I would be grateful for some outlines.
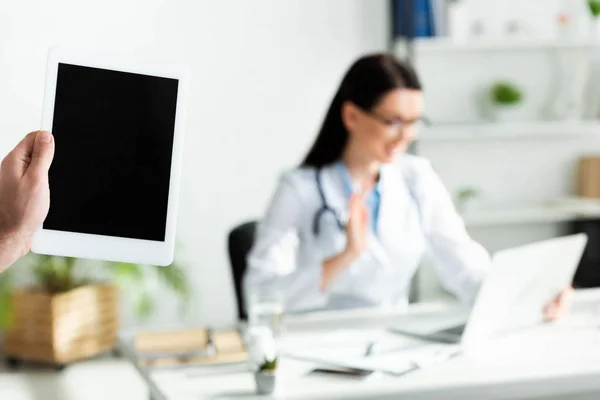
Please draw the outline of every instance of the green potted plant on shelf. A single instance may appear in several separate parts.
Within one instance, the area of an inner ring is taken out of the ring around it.
[[[490,93],[493,115],[495,120],[501,122],[515,121],[519,119],[521,109],[524,95],[522,89],[517,84],[506,81],[499,81],[491,86]]]
[[[164,285],[179,297],[183,305],[189,304],[190,294],[183,268],[176,264],[165,267],[149,266],[126,263],[96,262],[99,266],[91,265],[95,262],[63,257],[32,254],[0,275],[0,329],[4,330],[4,353],[12,363],[24,360],[50,363],[60,367],[72,362],[93,356],[112,349],[115,345],[119,324],[119,293],[125,293],[133,303],[135,314],[141,319],[149,317],[154,309],[154,300],[152,293],[159,284]]]
[[[477,208],[480,197],[480,190],[474,187],[467,186],[460,189],[457,194],[456,199],[456,204],[458,211],[462,213],[466,212],[471,211]]]

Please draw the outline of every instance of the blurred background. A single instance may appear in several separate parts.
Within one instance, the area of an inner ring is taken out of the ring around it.
[[[600,94],[598,76],[600,40],[599,5],[593,0],[260,0],[166,1],[106,0],[101,2],[22,0],[0,0],[0,148],[4,154],[26,133],[40,126],[47,48],[55,43],[128,53],[149,52],[186,61],[192,71],[178,230],[180,263],[184,265],[192,296],[187,322],[226,325],[235,320],[235,298],[226,245],[227,233],[241,222],[262,216],[280,172],[298,164],[312,141],[340,79],[352,61],[367,52],[388,51],[413,61],[425,85],[427,115],[433,124],[420,135],[413,151],[430,159],[457,202],[471,234],[491,251],[576,230],[594,231],[599,212],[600,171],[593,154],[600,151]],[[179,320],[176,299],[157,284],[155,310],[147,324],[162,325]],[[426,300],[444,296],[430,267],[423,268],[417,280],[416,300]],[[591,270],[593,254],[586,254],[587,273],[579,272],[581,286],[598,284]],[[125,312],[125,326],[138,323]]]
[[[426,114],[432,124],[420,133],[411,151],[429,158],[455,200],[471,235],[491,251],[573,232],[586,232],[591,239],[575,278],[576,287],[599,287],[600,225],[600,0],[107,0],[92,2],[69,0],[0,0],[0,156],[4,156],[25,134],[40,127],[47,51],[54,44],[133,54],[140,53],[186,61],[192,70],[179,212],[177,270],[153,270],[138,266],[118,265],[100,269],[95,263],[78,260],[79,271],[88,276],[111,277],[125,283],[124,299],[141,294],[150,295],[111,309],[123,328],[138,326],[167,327],[177,324],[227,326],[237,321],[236,300],[226,237],[236,225],[262,217],[281,171],[298,165],[312,141],[344,72],[355,59],[366,53],[385,51],[414,62],[425,88]],[[98,397],[140,398],[143,385],[131,369],[110,368],[112,386],[95,379],[94,365],[70,371],[72,384],[41,378],[0,374],[0,397],[14,399],[80,398],[80,383],[98,386]],[[447,299],[427,258],[414,281],[413,302]],[[72,263],[59,260],[29,258],[34,273],[21,282],[75,276]],[[6,299],[18,286],[0,281],[0,327],[3,311],[11,308]],[[137,386],[128,396],[120,390],[133,381]],[[183,314],[178,313],[182,298],[189,303]],[[138,319],[140,308],[147,319]]]

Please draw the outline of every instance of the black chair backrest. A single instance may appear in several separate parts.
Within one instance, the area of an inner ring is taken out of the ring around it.
[[[238,319],[247,320],[247,315],[245,307],[242,283],[247,265],[247,257],[254,243],[255,233],[257,225],[257,221],[249,221],[239,225],[230,231],[228,238],[228,249],[237,300]]]

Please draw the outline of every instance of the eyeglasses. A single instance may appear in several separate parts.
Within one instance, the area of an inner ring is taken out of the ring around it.
[[[396,119],[391,119],[384,117],[373,111],[362,110],[367,114],[376,120],[384,125],[390,130],[391,136],[396,136],[402,133],[407,129],[413,129],[418,133],[423,126],[430,126],[431,124],[428,118],[424,116],[422,116],[414,120],[409,121],[405,121],[395,118]]]

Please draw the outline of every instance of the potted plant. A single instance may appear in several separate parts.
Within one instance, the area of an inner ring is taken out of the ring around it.
[[[258,394],[270,394],[274,392],[276,383],[277,358],[271,359],[273,360],[265,359],[264,361],[259,367],[255,374],[255,379],[257,391]]]
[[[519,119],[523,97],[523,93],[519,86],[513,83],[505,81],[500,81],[491,86],[490,92],[493,109],[494,119],[497,121],[507,122],[508,121],[514,121]]]
[[[248,331],[248,348],[251,362],[253,363],[254,375],[256,386],[257,394],[270,394],[274,392],[276,387],[277,358],[275,341],[272,330],[265,326],[253,326]]]
[[[458,210],[462,213],[467,212],[476,208],[480,197],[480,192],[477,188],[473,187],[464,187],[458,191],[457,198],[457,206]]]
[[[96,355],[114,348],[119,325],[119,292],[126,292],[133,302],[136,315],[140,318],[146,318],[152,313],[154,304],[151,293],[156,283],[161,282],[182,299],[184,304],[188,304],[189,292],[183,269],[175,263],[167,267],[157,267],[124,263],[99,262],[100,269],[80,259],[30,254],[15,266],[0,275],[0,329],[5,329],[4,340],[4,352],[10,364],[14,365],[22,360],[50,363],[60,368],[69,363]]]

